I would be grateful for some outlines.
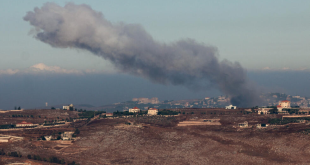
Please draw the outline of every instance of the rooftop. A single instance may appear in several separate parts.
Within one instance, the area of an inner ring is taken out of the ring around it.
[[[23,121],[20,123],[17,124],[34,124],[29,122],[24,121]]]

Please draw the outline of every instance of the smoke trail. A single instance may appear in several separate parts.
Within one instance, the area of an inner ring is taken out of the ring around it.
[[[155,41],[140,25],[120,23],[113,24],[105,19],[102,13],[94,11],[89,5],[77,5],[69,3],[63,7],[53,3],[47,3],[41,8],[37,8],[27,13],[24,19],[34,26],[36,31],[35,36],[37,39],[54,47],[63,48],[72,48],[85,49],[103,58],[112,62],[120,71],[146,78],[154,82],[163,84],[182,85],[194,90],[205,90],[212,86],[217,88],[225,94],[231,97],[231,101],[234,105],[241,106],[252,106],[256,104],[257,98],[256,92],[250,86],[247,79],[245,71],[238,62],[233,63],[226,60],[219,62],[217,51],[215,47],[199,43],[191,39],[182,40],[168,44]]]

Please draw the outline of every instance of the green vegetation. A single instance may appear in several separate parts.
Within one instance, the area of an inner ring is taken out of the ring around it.
[[[113,112],[113,116],[125,116],[134,115],[134,113],[126,111],[124,112],[115,111],[117,112]]]
[[[83,111],[77,115],[79,115],[79,118],[93,118],[94,117],[94,113],[95,115],[99,115],[105,112],[103,111]]]
[[[269,119],[268,123],[276,125],[283,125],[291,123],[297,123],[301,120],[310,120],[310,118],[284,118],[283,120],[279,118],[275,118],[273,119]]]
[[[46,158],[42,158],[38,155],[32,155],[34,156],[28,155],[27,158],[30,159],[41,161],[49,162],[52,163],[65,164],[65,160],[63,159],[60,160],[60,159],[54,156],[47,159]]]
[[[0,129],[6,129],[15,128],[17,126],[13,125],[0,125]]]
[[[270,114],[278,114],[278,111],[276,107],[273,107],[273,109],[269,110]]]
[[[0,155],[5,155],[5,153],[3,149],[0,151]]]
[[[22,155],[17,153],[18,152],[10,152],[9,151],[8,156],[17,157],[22,157]]]
[[[288,112],[290,114],[298,114],[299,110],[300,109],[282,109]]]
[[[80,135],[80,132],[78,128],[77,128],[72,136],[72,137],[76,137],[79,133]]]
[[[158,112],[158,115],[178,115],[178,112],[177,111],[173,111],[164,109],[164,110]]]
[[[64,123],[44,123],[43,126],[50,126],[57,125],[66,124]]]

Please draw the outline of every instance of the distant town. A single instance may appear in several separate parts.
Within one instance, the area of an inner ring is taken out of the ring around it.
[[[100,107],[86,106],[81,105],[80,108],[94,110],[98,110],[102,109],[107,112],[122,111],[127,111],[131,108],[135,106],[142,110],[146,110],[150,108],[150,107],[160,109],[166,109],[189,108],[224,108],[230,105],[230,101],[229,97],[225,96],[220,96],[216,97],[206,97],[201,99],[185,100],[169,100],[159,101],[159,99],[155,97],[153,98],[134,98],[130,101],[116,103]],[[270,107],[277,106],[280,101],[285,100],[289,100],[292,107],[310,107],[310,98],[301,96],[295,96],[289,95],[282,93],[267,93],[260,96],[262,100],[261,106],[257,105],[259,107]],[[250,107],[237,107],[240,108],[252,108]]]
[[[161,157],[156,147],[160,147],[164,155],[170,155],[186,157],[188,152],[206,152],[208,157],[217,160],[217,155],[228,150],[228,156],[235,152],[236,161],[240,158],[252,164],[257,161],[252,161],[253,155],[259,155],[267,164],[278,163],[285,159],[292,160],[296,162],[307,162],[308,156],[297,150],[310,140],[310,116],[309,99],[301,96],[292,96],[281,93],[270,93],[261,96],[262,100],[266,102],[266,106],[240,107],[230,104],[230,100],[225,96],[214,97],[194,100],[182,100],[178,101],[166,100],[161,102],[156,98],[134,98],[130,101],[99,107],[94,107],[86,104],[82,105],[67,104],[59,107],[55,106],[39,109],[24,109],[18,106],[11,110],[0,110],[0,163],[13,165],[14,163],[33,164],[65,164],[69,165],[86,164],[119,164],[122,160],[131,158],[130,151],[139,152],[126,164],[147,164],[149,153],[155,153],[156,157]],[[278,150],[284,144],[291,145],[289,138],[294,141],[294,147]],[[199,159],[199,155],[193,154],[192,165]],[[174,161],[158,159],[163,163],[174,164]],[[288,153],[295,156],[287,158],[284,153]],[[279,159],[273,159],[279,153]],[[247,156],[251,157],[248,161]]]

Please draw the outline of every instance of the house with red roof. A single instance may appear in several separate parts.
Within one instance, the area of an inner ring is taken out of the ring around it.
[[[278,106],[277,107],[278,112],[282,112],[282,109],[285,108],[291,108],[290,103],[290,101],[286,100],[282,100],[284,101],[280,101]]]
[[[134,113],[139,113],[140,111],[140,109],[136,107],[129,109],[129,112]]]
[[[29,122],[23,121],[21,123],[17,123],[16,126],[17,127],[30,127],[38,125],[39,124],[34,124]]]
[[[149,110],[148,108],[148,115],[157,115],[158,113],[158,109],[154,108],[150,108]]]

